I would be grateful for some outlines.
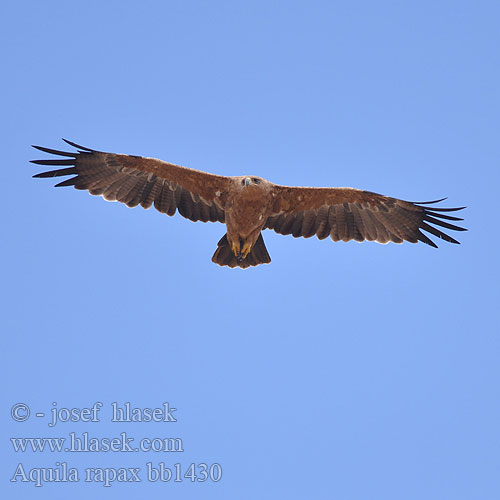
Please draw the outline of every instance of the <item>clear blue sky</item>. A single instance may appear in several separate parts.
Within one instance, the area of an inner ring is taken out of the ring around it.
[[[229,1],[142,1],[7,2],[0,9],[3,182],[2,360],[2,497],[7,498],[291,499],[376,500],[494,500],[500,493],[498,190],[499,182],[499,3],[494,1],[365,1]],[[244,271],[217,267],[210,259],[225,228],[106,202],[70,188],[54,190],[52,181],[30,178],[41,169],[27,161],[42,157],[30,144],[64,149],[61,137],[101,150],[149,156],[224,175],[256,174],[279,184],[358,187],[409,200],[431,200],[448,195],[448,206],[468,205],[460,246],[439,242],[439,250],[420,244],[338,243],[263,234],[273,263]],[[14,453],[9,437],[67,437],[71,431],[98,437],[181,437],[184,453]],[[56,483],[40,486],[9,482],[20,461],[27,470],[63,462],[79,469],[141,467],[140,484]],[[220,463],[224,474],[218,483],[148,482],[144,477],[146,463]],[[110,402],[128,402],[137,407],[159,407],[166,401],[176,408],[177,422],[110,423]],[[54,401],[60,408],[84,408],[103,402],[100,422],[61,423],[52,428],[34,412],[49,413]],[[19,401],[30,405],[33,415],[25,422],[13,422],[9,409]]]

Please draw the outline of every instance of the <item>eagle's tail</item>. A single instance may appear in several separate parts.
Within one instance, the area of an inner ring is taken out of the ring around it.
[[[232,251],[227,239],[227,235],[225,234],[218,243],[218,247],[212,258],[212,262],[213,262],[221,266],[229,266],[230,268],[239,267],[243,269],[265,263],[270,263],[271,259],[267,251],[262,235],[261,233],[256,242],[245,259],[238,260]]]

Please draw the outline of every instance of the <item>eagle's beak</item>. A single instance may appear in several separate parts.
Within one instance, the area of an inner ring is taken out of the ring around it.
[[[252,184],[252,182],[250,178],[248,177],[246,178],[245,179],[245,187],[247,187]]]

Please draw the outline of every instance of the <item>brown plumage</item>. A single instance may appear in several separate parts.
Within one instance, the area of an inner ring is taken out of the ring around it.
[[[330,236],[333,241],[365,240],[383,243],[408,241],[414,243],[421,241],[434,247],[438,246],[422,230],[451,243],[460,243],[435,226],[450,230],[461,231],[465,229],[445,221],[459,221],[463,219],[445,214],[465,208],[437,208],[427,206],[444,200],[425,202],[409,202],[354,188],[320,188],[279,186],[259,177],[246,176],[230,177],[215,175],[150,158],[101,152],[64,141],[78,150],[73,153],[34,146],[38,150],[67,158],[61,159],[33,160],[36,164],[64,167],[38,174],[33,177],[73,176],[55,186],[71,186],[101,196],[110,201],[120,201],[130,207],[139,205],[149,209],[153,204],[156,209],[171,216],[177,211],[183,216],[193,221],[226,223],[227,232],[220,240],[212,261],[222,266],[245,268],[271,262],[261,234],[262,229],[274,229],[278,234],[308,237],[315,235],[321,240]]]

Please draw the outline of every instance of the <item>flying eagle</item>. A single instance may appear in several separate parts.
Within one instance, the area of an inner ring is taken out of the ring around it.
[[[93,195],[100,195],[109,201],[119,201],[130,207],[140,205],[147,209],[153,205],[160,212],[173,216],[177,210],[185,218],[195,221],[226,223],[227,232],[220,240],[211,261],[221,266],[246,268],[271,261],[261,234],[263,229],[272,229],[279,234],[308,237],[315,235],[321,240],[330,236],[333,241],[369,241],[401,243],[405,240],[414,243],[420,241],[437,248],[437,246],[422,230],[451,243],[460,243],[434,226],[457,231],[467,230],[445,221],[459,221],[463,219],[445,214],[466,208],[440,208],[427,206],[446,199],[424,202],[410,202],[354,188],[325,188],[280,186],[256,176],[220,176],[145,157],[102,152],[83,147],[66,140],[77,152],[65,152],[38,146],[32,146],[41,151],[67,158],[58,159],[32,160],[34,164],[64,167],[34,175],[39,178],[66,176],[73,176],[55,186],[72,186],[80,190],[87,190]]]

